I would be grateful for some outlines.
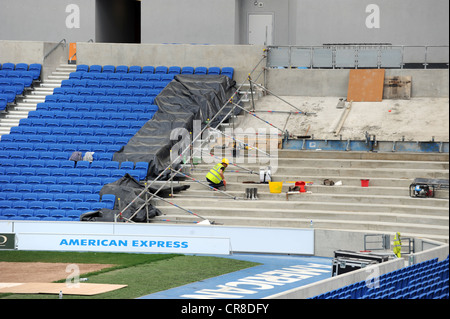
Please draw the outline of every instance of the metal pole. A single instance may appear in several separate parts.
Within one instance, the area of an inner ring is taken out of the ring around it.
[[[134,202],[146,192],[148,192],[148,188],[152,186],[155,182],[159,180],[164,173],[169,169],[169,165],[148,185],[118,214],[122,216],[122,212],[129,208]],[[230,97],[213,117],[210,121],[211,122],[223,111],[226,106],[230,103],[234,104],[232,101],[235,96],[239,91],[244,84],[244,81]],[[194,139],[191,144],[198,139],[202,135],[204,131],[210,127],[209,124],[204,127]],[[266,57],[264,54],[263,56],[250,73],[253,73],[259,65]],[[149,200],[150,200],[166,185],[168,181],[166,181],[152,196]],[[178,161],[184,154],[188,149],[187,147],[173,162]],[[226,117],[224,117],[221,121],[217,126],[217,127],[224,121]],[[136,212],[135,214],[142,209],[142,205]],[[178,172],[182,169],[180,168],[177,172]],[[228,116],[230,112],[226,115]]]
[[[249,79],[252,83],[266,91],[270,94],[276,97],[286,103],[292,107],[296,109],[301,113],[305,114],[306,115],[313,114],[315,113],[311,113],[303,112],[303,111],[299,109],[295,106],[277,95],[272,92],[266,88],[262,86],[257,83],[254,82]]]
[[[242,107],[238,105],[231,102],[232,103],[249,114],[260,120],[273,127],[277,129],[284,134],[286,132],[281,129],[265,120],[259,117],[255,114],[253,112],[249,111]]]

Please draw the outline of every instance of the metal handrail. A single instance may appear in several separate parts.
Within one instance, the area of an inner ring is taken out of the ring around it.
[[[44,61],[51,53],[53,53],[63,42],[65,46],[67,44],[66,39],[63,39],[59,41],[57,45],[50,50],[44,57]]]
[[[403,68],[407,61],[405,61],[405,49],[412,48],[419,48],[423,50],[423,55],[420,62],[410,62],[413,63],[419,63],[423,65],[425,70],[429,64],[432,63],[429,59],[429,53],[431,48],[449,48],[449,45],[394,45],[382,43],[378,44],[330,44],[322,45],[300,46],[290,45],[268,46],[268,52],[267,67],[286,67],[291,68],[296,66],[292,64],[292,49],[308,49],[310,52],[308,68],[314,68],[314,56],[313,51],[316,49],[327,49],[331,50],[332,56],[332,61],[328,67],[335,69],[336,68],[342,68],[336,65],[336,55],[337,49],[345,48],[353,50],[355,59],[354,62],[354,67],[346,67],[349,68],[356,68],[360,67],[358,64],[358,55],[359,51],[370,48],[371,49],[377,49],[377,64],[370,67],[382,68],[380,58],[382,52],[388,49],[399,49],[401,54],[400,68]],[[281,65],[270,65],[271,58],[270,57],[272,49],[285,48],[287,49],[287,56]],[[448,58],[448,54],[443,54],[448,60],[444,62],[436,62],[438,63],[447,64],[447,68],[449,63]]]

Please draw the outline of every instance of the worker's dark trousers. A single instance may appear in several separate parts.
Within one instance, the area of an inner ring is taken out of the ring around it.
[[[223,181],[222,181],[219,183],[218,184],[214,183],[207,178],[206,179],[209,184],[209,186],[216,188],[223,187],[224,185]]]

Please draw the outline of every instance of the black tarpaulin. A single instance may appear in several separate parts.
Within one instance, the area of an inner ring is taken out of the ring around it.
[[[134,200],[134,201],[122,214],[124,218],[115,220],[119,222],[124,222],[131,218],[132,221],[137,222],[146,222],[156,216],[158,216],[162,213],[149,202],[136,215],[135,213],[145,202],[146,197],[145,192],[141,197],[136,197],[146,188],[128,174],[126,174],[115,182],[104,185],[100,191],[100,195],[108,194],[112,194],[116,196],[116,200],[113,209],[103,209],[85,213],[80,216],[80,221],[113,222],[119,213]],[[162,197],[170,197],[171,188],[169,186],[165,186],[158,192],[157,196]],[[189,185],[185,185],[181,186],[173,186],[174,193],[178,193],[189,188]],[[150,193],[154,193],[160,188],[156,184],[148,188]],[[147,198],[151,198],[151,195],[147,193]]]
[[[184,129],[192,133],[193,120],[200,120],[202,124],[214,117],[230,98],[234,92],[235,81],[224,75],[177,75],[161,92],[155,99],[158,109],[154,116],[136,133],[122,149],[114,154],[113,160],[120,162],[128,161],[137,162],[149,162],[149,168],[147,176],[149,179],[157,177],[164,169],[170,165],[170,150],[179,140],[180,135],[176,133],[174,141],[170,138],[172,131],[176,129]],[[231,109],[233,105],[228,105],[211,124],[213,126],[223,119]],[[167,180],[169,176],[168,170],[160,179]]]

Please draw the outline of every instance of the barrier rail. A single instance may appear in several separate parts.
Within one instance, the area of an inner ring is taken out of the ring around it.
[[[302,69],[323,68],[393,68],[418,67],[426,69],[430,66],[434,68],[448,68],[449,64],[449,46],[406,46],[383,44],[354,45],[348,44],[332,44],[320,46],[268,46],[267,68],[298,68]]]

